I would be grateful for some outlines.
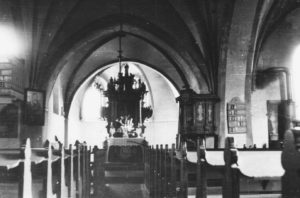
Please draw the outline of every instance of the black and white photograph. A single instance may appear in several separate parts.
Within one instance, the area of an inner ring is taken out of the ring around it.
[[[300,0],[0,0],[0,198],[300,198]]]

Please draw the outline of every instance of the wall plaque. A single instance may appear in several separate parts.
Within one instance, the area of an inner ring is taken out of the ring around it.
[[[45,92],[40,90],[30,89],[25,89],[25,105],[24,120],[27,125],[44,125],[44,121],[45,119],[44,115],[45,107]]]
[[[228,129],[228,133],[232,134],[239,133],[246,133],[247,131],[246,111],[246,107],[245,103],[241,101],[238,97],[234,97],[227,105],[227,119]]]

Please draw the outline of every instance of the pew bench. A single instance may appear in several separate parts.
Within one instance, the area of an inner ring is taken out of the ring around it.
[[[281,193],[281,178],[284,174],[284,170],[281,165],[281,157],[282,151],[264,150],[238,150],[238,159],[237,164],[233,165],[238,169],[239,175],[239,192],[241,196],[256,197],[254,196],[267,197],[278,197]],[[206,150],[205,154],[207,189],[207,195],[222,195],[223,178],[225,164],[224,157],[224,150]],[[197,180],[196,175],[197,152],[187,152],[188,172],[187,170],[189,185],[189,195],[195,195],[195,189]]]
[[[30,148],[30,140],[28,139],[24,148],[8,149],[0,149],[0,198],[7,198],[58,198],[77,197],[81,198],[90,196],[89,176],[90,170],[89,158],[90,154],[83,145],[76,152],[75,156],[71,145],[69,150],[62,147],[53,151],[51,143],[47,148]]]
[[[226,149],[205,149],[204,144],[198,140],[197,151],[187,151],[184,143],[181,149],[176,149],[174,144],[170,150],[167,145],[165,146],[147,147],[145,154],[145,185],[150,197],[175,197],[179,198],[194,197],[198,198],[213,197],[235,198],[244,197],[273,197],[271,198],[281,197],[284,192],[296,194],[300,191],[296,190],[290,190],[288,186],[293,186],[293,188],[298,189],[297,185],[292,185],[291,181],[288,177],[295,177],[295,182],[299,179],[296,173],[300,163],[300,152],[296,151],[296,147],[294,146],[295,140],[287,137],[287,142],[283,150],[252,149],[236,149],[232,138],[226,138]],[[285,191],[283,189],[283,180],[289,181]],[[292,163],[284,163],[287,161]],[[289,175],[287,171],[291,172]]]

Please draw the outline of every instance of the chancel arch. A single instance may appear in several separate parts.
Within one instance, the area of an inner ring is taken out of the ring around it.
[[[124,58],[130,60],[135,60],[157,67],[157,69],[167,74],[181,87],[188,85],[198,92],[208,92],[207,77],[204,63],[198,64],[202,61],[200,56],[195,55],[195,51],[186,47],[189,44],[180,45],[174,40],[172,34],[165,32],[150,24],[147,24],[147,28],[141,25],[147,23],[142,20],[132,21],[130,16],[127,22],[124,22],[124,31],[126,35],[123,39],[124,54]],[[97,29],[97,24],[93,26],[93,31],[84,34],[82,33],[70,38],[61,47],[65,50],[46,63],[55,71],[51,74],[45,73],[40,75],[39,83],[47,87],[50,91],[59,73],[63,73],[66,78],[77,81],[76,83],[72,82],[72,85],[78,86],[88,74],[93,72],[97,67],[106,65],[117,60],[118,52],[117,45],[119,26],[118,21],[114,21],[112,25],[99,23],[98,25],[102,27]],[[69,88],[69,82],[63,83],[64,89],[66,101],[74,94],[74,88]],[[71,41],[72,45],[66,43]]]
[[[103,91],[107,89],[107,84],[109,81],[110,77],[116,78],[118,75],[118,63],[113,63],[97,71],[92,75],[88,77],[84,83],[78,89],[73,98],[68,117],[68,142],[71,143],[78,139],[81,139],[92,145],[94,144],[101,147],[101,144],[108,136],[106,127],[108,122],[102,117],[101,119],[101,109],[102,105],[107,106],[105,102],[101,104],[104,99],[107,103],[107,98],[103,95]],[[178,112],[179,108],[175,98],[178,97],[178,91],[170,81],[159,72],[146,65],[136,62],[126,61],[122,63],[129,65],[129,72],[146,83],[146,88],[148,92],[145,97],[144,102],[153,109],[153,113],[151,117],[144,122],[146,127],[144,137],[150,142],[158,142],[162,144],[171,144],[176,138],[178,123]],[[100,90],[95,88],[95,79],[100,76],[103,86],[102,94]],[[86,102],[91,102],[96,100],[100,100],[91,105]],[[87,110],[94,107],[93,111],[89,111]],[[90,98],[95,96],[99,96],[99,98]],[[83,134],[82,131],[86,131]]]
[[[78,89],[86,80],[91,75],[100,68],[104,69],[109,65],[117,61],[118,53],[118,25],[111,26],[105,26],[100,29],[96,28],[88,34],[77,40],[73,40],[73,45],[64,52],[59,55],[60,59],[55,58],[51,61],[55,70],[51,74],[47,72],[45,78],[41,78],[41,84],[46,84],[48,92],[47,91],[46,103],[48,104],[55,82],[60,81],[60,88],[62,92],[63,102],[63,115],[65,120],[63,124],[68,132],[68,123],[70,107]],[[123,45],[123,59],[127,61],[135,61],[150,66],[162,74],[173,83],[178,90],[184,87],[190,87],[198,92],[207,93],[208,89],[207,80],[204,75],[205,71],[201,69],[197,62],[201,62],[201,58],[197,61],[188,54],[184,46],[174,45],[176,42],[172,41],[172,37],[168,37],[168,35],[161,36],[163,32],[159,33],[154,27],[149,29],[143,27],[130,22],[124,24],[124,29],[125,35],[122,39]],[[43,131],[50,131],[46,126]],[[65,132],[65,142],[67,139],[67,132]],[[164,41],[163,38],[169,38]]]

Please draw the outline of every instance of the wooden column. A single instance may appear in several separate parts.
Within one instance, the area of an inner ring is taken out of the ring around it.
[[[197,173],[196,188],[196,198],[206,198],[207,196],[207,187],[206,168],[206,164],[205,153],[205,149],[204,140],[199,138],[197,140],[197,170],[196,175]]]
[[[226,198],[239,198],[240,185],[239,182],[239,170],[237,167],[237,162],[238,158],[237,154],[237,150],[234,146],[234,141],[233,137],[227,137],[225,142],[224,159],[225,163],[224,172],[223,197]]]
[[[282,163],[284,170],[285,168],[285,173],[283,177],[282,178],[282,198],[299,198],[300,196],[300,130],[294,129],[290,129],[292,130],[287,130],[285,133],[283,150],[282,155]]]

